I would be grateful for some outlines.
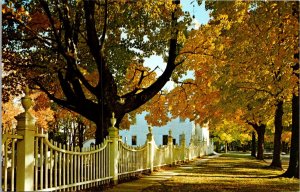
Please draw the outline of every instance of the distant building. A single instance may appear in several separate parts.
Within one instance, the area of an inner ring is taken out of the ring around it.
[[[172,131],[172,135],[174,139],[172,143],[179,144],[179,135],[184,133],[186,138],[186,145],[188,145],[190,141],[191,135],[197,134],[199,139],[201,138],[210,140],[208,136],[207,138],[207,133],[201,133],[203,132],[200,126],[195,126],[194,122],[187,120],[183,120],[179,118],[176,118],[167,123],[167,125],[159,127],[153,126],[153,133],[155,142],[157,145],[161,145],[166,144],[169,131],[170,130]],[[136,125],[131,125],[129,130],[120,130],[119,134],[122,136],[122,140],[129,145],[141,145],[145,144],[148,131],[148,125],[144,117],[147,113],[145,112],[140,115],[137,115],[136,120]]]
[[[208,127],[201,127],[193,122],[187,119],[183,120],[179,118],[176,118],[167,123],[167,125],[159,127],[153,126],[153,132],[155,143],[158,145],[163,145],[167,144],[169,130],[172,130],[173,143],[178,145],[180,141],[179,140],[180,135],[184,133],[186,140],[186,145],[189,145],[191,137],[194,137],[195,140],[206,141],[207,146],[211,148],[212,144],[209,138],[209,132]],[[136,124],[130,126],[130,130],[119,130],[119,134],[122,138],[123,142],[129,145],[136,146],[140,146],[145,144],[148,132],[148,125],[145,119],[147,113],[145,112],[140,115],[136,115]],[[91,139],[84,142],[84,147],[88,147],[93,143],[95,143],[95,139]],[[212,151],[208,151],[207,153],[212,153]]]

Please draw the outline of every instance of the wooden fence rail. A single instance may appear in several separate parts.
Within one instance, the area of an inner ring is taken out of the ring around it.
[[[189,146],[185,146],[185,134],[180,135],[180,145],[173,145],[172,131],[169,132],[168,143],[166,146],[156,146],[150,125],[147,140],[143,146],[133,147],[123,143],[119,136],[119,131],[115,126],[116,120],[113,113],[111,121],[112,126],[109,129],[109,135],[102,144],[93,147],[80,149],[76,147],[59,144],[48,139],[48,135],[37,131],[35,125],[35,120],[28,111],[31,105],[31,100],[28,95],[28,89],[25,96],[21,99],[25,112],[16,117],[18,122],[17,127],[17,133],[2,133],[2,191],[74,191],[109,183],[117,184],[120,179],[134,175],[139,174],[143,171],[147,171],[152,172],[155,167],[175,164],[181,161],[186,161],[207,154],[208,148],[204,144],[192,139]]]

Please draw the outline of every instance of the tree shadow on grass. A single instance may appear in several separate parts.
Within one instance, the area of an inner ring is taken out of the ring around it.
[[[260,192],[299,191],[299,180],[295,179],[277,178],[279,177],[275,177],[281,173],[279,170],[265,169],[266,165],[265,162],[247,158],[233,158],[229,156],[223,157],[222,156],[215,159],[200,163],[194,162],[190,164],[179,167],[176,171],[177,175],[166,181],[159,184],[161,185],[152,186],[143,190],[145,192],[153,191],[157,192],[162,191],[190,191],[213,192],[233,191]]]
[[[223,175],[219,176],[221,175],[212,175],[208,174],[194,175],[188,175],[181,174],[176,176],[181,177],[204,177],[211,178],[209,177],[213,178],[213,177],[217,178],[221,177],[236,178],[242,178],[251,179],[249,178],[255,179],[262,178],[267,179],[280,178],[277,176],[237,176]]]
[[[166,183],[162,185],[156,186],[152,186],[141,191],[144,192],[153,192],[151,191],[160,192],[200,192],[198,191],[205,192],[280,192],[297,191],[300,189],[294,188],[288,188],[284,185],[271,186],[251,184],[243,185],[237,185],[222,183],[223,184],[218,183],[196,184],[186,184],[176,183],[172,182],[174,183]]]

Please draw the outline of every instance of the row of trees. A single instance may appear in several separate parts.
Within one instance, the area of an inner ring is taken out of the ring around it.
[[[228,126],[232,131],[236,130],[235,125],[242,133],[243,127],[251,126],[256,131],[258,139],[257,159],[263,159],[265,129],[270,128],[274,130],[273,142],[274,146],[271,167],[282,168],[280,157],[281,151],[281,143],[283,127],[292,127],[290,167],[284,176],[294,176],[299,177],[299,133],[299,44],[299,2],[206,2],[206,7],[211,10],[211,19],[209,24],[202,26],[199,30],[193,31],[179,57],[185,57],[186,61],[180,67],[182,71],[193,70],[196,78],[179,82],[177,87],[169,93],[174,97],[168,101],[174,106],[171,111],[173,115],[189,118],[201,123],[209,122],[211,128],[225,131]],[[183,104],[182,111],[176,108]]]
[[[8,0],[3,7],[3,62],[6,73],[3,79],[4,101],[11,94],[18,94],[23,84],[28,83],[33,88],[44,92],[50,100],[67,109],[77,113],[94,123],[96,127],[95,135],[98,145],[107,135],[111,113],[115,112],[117,120],[117,127],[128,127],[136,114],[144,110],[148,111],[147,121],[154,125],[163,125],[170,119],[169,112],[175,117],[188,118],[200,124],[208,123],[211,129],[223,131],[228,128],[242,132],[250,127],[256,131],[258,139],[257,158],[263,159],[264,136],[267,127],[274,127],[274,149],[272,167],[281,167],[280,155],[282,130],[284,126],[292,125],[291,150],[291,160],[286,176],[300,176],[295,171],[299,166],[299,98],[298,94],[299,76],[299,51],[298,47],[299,9],[299,2],[206,2],[206,6],[211,12],[211,21],[197,30],[188,31],[187,27],[191,19],[187,13],[182,12],[179,1],[165,1],[147,0],[142,2],[126,0],[64,1],[33,0],[28,1]],[[156,54],[164,58],[166,65],[161,76],[157,77],[155,70],[145,67],[143,58]],[[176,83],[175,88],[169,92],[161,89],[170,79]],[[194,72],[194,78],[186,79],[181,78],[190,71]]]

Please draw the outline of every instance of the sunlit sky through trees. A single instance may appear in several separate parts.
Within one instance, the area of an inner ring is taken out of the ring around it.
[[[181,4],[184,11],[188,11],[192,17],[194,15],[195,17],[193,22],[196,23],[200,24],[204,24],[208,23],[209,19],[209,11],[206,11],[205,8],[205,4],[203,1],[200,7],[197,2],[192,0],[181,0]],[[162,57],[161,56],[153,55],[151,57],[147,58],[145,58],[145,66],[147,66],[153,69],[157,66],[159,66],[159,69],[156,70],[157,75],[160,76],[164,70],[166,66],[166,65],[163,61]],[[169,81],[165,86],[164,89],[168,89],[169,90],[173,88],[173,82]],[[187,76],[187,78],[191,78],[194,76],[193,72],[189,72]]]

